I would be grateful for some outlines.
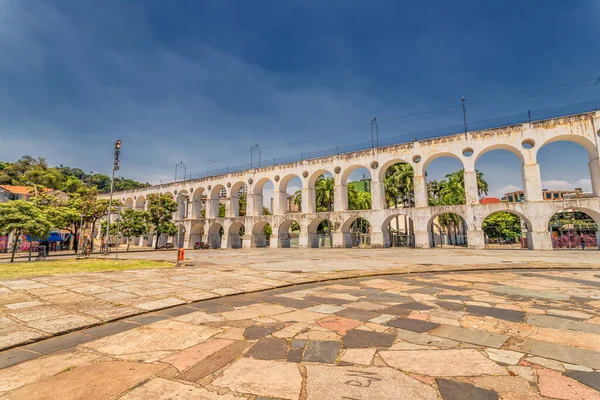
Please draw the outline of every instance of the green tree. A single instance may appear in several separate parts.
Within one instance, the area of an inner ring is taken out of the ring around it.
[[[499,239],[509,239],[514,240],[520,238],[522,235],[520,219],[518,216],[508,212],[497,212],[486,217],[482,224],[482,227],[485,234],[490,240],[496,241]]]
[[[41,208],[35,206],[33,203],[22,200],[16,200],[4,203],[0,203],[0,232],[8,233],[12,232],[14,240],[12,247],[11,260],[9,261],[13,263],[18,241],[18,238],[22,235],[28,235],[33,238],[42,238],[47,237],[52,227],[46,216]]]
[[[82,187],[75,193],[70,195],[69,203],[83,216],[83,221],[91,225],[91,231],[94,232],[97,221],[103,217],[108,213],[109,200],[105,199],[98,199],[98,190],[94,187],[90,188],[86,187]],[[112,204],[113,209],[111,210],[114,214],[116,208],[120,205],[120,201],[113,201]],[[91,251],[93,251],[93,239],[90,244],[91,246]]]
[[[244,193],[239,196],[239,216],[246,216],[247,208],[247,195],[248,194]]]
[[[75,176],[69,176],[64,183],[61,190],[67,193],[75,193],[79,191],[83,188],[84,184],[83,183],[80,179]]]
[[[219,203],[219,216],[220,218],[224,218],[226,215],[226,205],[223,203]]]
[[[317,180],[315,184],[315,198],[316,200],[317,212],[328,212],[333,211],[334,199],[334,192],[335,182],[333,177],[326,178],[323,174]]]
[[[157,249],[160,236],[164,234],[169,236],[177,234],[177,227],[172,221],[173,213],[177,211],[178,205],[176,201],[170,196],[166,194],[149,194],[147,197],[147,203],[148,221],[157,237],[155,245],[155,249]]]
[[[127,252],[129,249],[131,238],[138,237],[148,234],[150,229],[149,218],[149,212],[132,209],[124,209],[120,215],[121,220],[119,226],[120,233],[127,239]]]
[[[302,210],[302,190],[300,189],[294,193],[294,202],[296,206],[298,206],[299,211],[301,212]]]

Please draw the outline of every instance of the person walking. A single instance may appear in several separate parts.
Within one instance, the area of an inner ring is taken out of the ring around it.
[[[581,235],[580,242],[582,250],[585,250],[585,240],[583,236],[584,235]]]

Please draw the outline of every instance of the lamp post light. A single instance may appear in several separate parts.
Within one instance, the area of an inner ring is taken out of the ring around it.
[[[108,243],[109,239],[110,223],[112,208],[112,201],[114,186],[114,179],[115,171],[119,170],[119,163],[120,163],[119,159],[121,143],[121,140],[117,140],[115,144],[112,173],[111,180],[109,202],[107,220],[107,230],[105,238],[105,244],[104,248],[105,254],[108,254]]]
[[[83,224],[83,220],[84,216],[82,213],[80,216],[80,225],[78,241],[77,254],[76,259],[80,259],[81,255],[82,246],[82,242]]]
[[[117,229],[116,234],[115,253],[115,260],[118,260],[118,253],[120,238],[120,227],[121,211],[122,207],[119,206],[115,209],[117,209]]]

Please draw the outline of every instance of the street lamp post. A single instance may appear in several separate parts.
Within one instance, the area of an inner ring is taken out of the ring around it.
[[[80,216],[80,225],[78,241],[77,254],[76,259],[78,259],[81,257],[82,243],[83,224],[83,220],[84,216],[82,213]]]
[[[107,230],[105,238],[105,244],[104,248],[105,254],[108,254],[108,248],[110,225],[111,214],[112,208],[112,199],[114,187],[114,179],[115,171],[119,170],[119,163],[120,163],[119,159],[121,143],[121,140],[117,140],[115,146],[112,172],[110,190],[109,202],[107,218]]]
[[[118,260],[118,253],[120,238],[120,226],[121,212],[121,208],[120,206],[116,208],[118,213],[117,216],[117,228],[116,235],[115,254],[115,260]]]

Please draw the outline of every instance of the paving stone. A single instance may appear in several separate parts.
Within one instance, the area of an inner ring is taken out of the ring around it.
[[[450,310],[458,311],[463,310],[464,306],[462,303],[457,303],[445,301],[439,301],[437,302],[436,302],[439,306],[445,309]]]
[[[175,317],[184,315],[192,313],[198,311],[195,309],[190,307],[184,306],[178,306],[176,307],[169,308],[167,309],[161,310],[161,314],[163,314]]]
[[[538,386],[541,395],[554,398],[573,400],[585,399],[588,400],[596,400],[600,399],[600,393],[597,391],[586,385],[581,384],[577,381],[558,372],[543,368],[544,369],[536,369],[535,372],[538,377]]]
[[[277,338],[262,338],[250,348],[250,350],[244,355],[247,357],[251,357],[257,359],[267,360],[282,359],[286,359],[287,346],[287,342],[285,339]]]
[[[173,399],[182,400],[194,400],[198,399],[207,400],[240,400],[244,398],[230,394],[220,395],[216,393],[210,392],[205,388],[157,377],[152,379],[123,396],[118,399],[123,400],[169,400]]]
[[[318,305],[318,303],[314,301],[305,300],[297,299],[291,299],[286,297],[276,296],[267,296],[263,301],[267,303],[275,304],[290,308],[299,309],[304,309]]]
[[[290,344],[290,347],[296,349],[301,349],[305,348],[307,342],[306,340],[294,339],[293,339]]]
[[[436,378],[437,385],[443,400],[463,400],[467,399],[472,400],[498,400],[498,394],[494,391],[485,389],[466,383],[449,380],[440,378]]]
[[[441,288],[431,287],[421,287],[423,288],[411,289],[413,290],[408,290],[407,293],[430,294],[436,294],[442,291],[442,289]]]
[[[89,335],[78,333],[74,333],[56,337],[42,341],[28,345],[23,347],[23,349],[36,352],[42,354],[47,354],[61,350],[77,346],[77,345],[89,342],[95,339],[95,337]]]
[[[161,362],[165,362],[171,364],[179,371],[183,371],[196,364],[204,360],[208,357],[235,342],[231,340],[221,339],[214,339],[191,347],[162,359]]]
[[[96,400],[113,398],[130,388],[144,381],[164,368],[164,365],[138,363],[123,361],[110,361],[80,365],[65,372],[50,377],[34,384],[26,386],[11,393],[11,400],[70,399],[77,399]]]
[[[17,309],[29,308],[33,307],[42,306],[46,304],[38,300],[33,301],[22,302],[10,304],[6,304],[5,307],[12,310]]]
[[[438,294],[437,297],[441,299],[453,300],[468,301],[472,300],[471,297],[463,295],[454,295],[442,294]]]
[[[54,333],[54,334],[66,332],[82,328],[95,325],[101,322],[100,320],[79,315],[65,315],[57,317],[41,320],[32,321],[28,323],[29,326],[50,333]]]
[[[430,310],[435,307],[433,307],[422,303],[416,302],[410,302],[406,303],[400,304],[393,306],[400,309],[413,310]]]
[[[310,341],[304,353],[303,361],[310,362],[331,363],[335,363],[340,349],[340,342],[324,341]]]
[[[411,310],[395,307],[397,306],[391,306],[393,307],[388,307],[379,311],[382,315],[405,316],[403,317],[408,316],[411,312]]]
[[[187,306],[198,309],[206,311],[208,313],[218,313],[230,311],[234,310],[233,306],[229,304],[225,304],[218,302],[208,302],[210,301],[205,302],[201,301],[202,302],[192,303],[188,304]]]
[[[559,293],[555,293],[547,291],[524,289],[516,287],[508,286],[498,286],[491,288],[492,292],[514,295],[539,299],[558,300],[569,300],[569,295]]]
[[[313,312],[305,310],[299,310],[273,316],[274,319],[285,322],[311,322],[316,320],[327,316],[327,314]]]
[[[185,301],[175,298],[172,297],[148,302],[136,305],[140,308],[151,311],[156,310],[163,309],[169,307],[185,304]]]
[[[303,348],[293,348],[289,350],[287,354],[286,361],[298,363],[302,361],[302,358],[304,350]]]
[[[244,337],[249,340],[259,339],[269,335],[279,329],[283,328],[283,326],[269,325],[252,325],[254,326],[247,327],[244,332]]]
[[[543,327],[584,332],[600,334],[600,325],[591,324],[570,319],[545,315],[535,315],[527,314],[527,323],[533,325]]]
[[[103,337],[111,335],[131,329],[138,327],[139,325],[131,322],[123,321],[118,321],[86,329],[80,333],[93,336],[96,338]]]
[[[415,332],[421,333],[428,332],[440,326],[440,324],[436,323],[409,318],[397,318],[388,322],[387,325],[410,331]]]
[[[350,330],[343,338],[343,346],[346,348],[364,348],[377,347],[388,348],[393,344],[395,337],[394,335],[390,334],[375,332],[356,330]]]
[[[242,358],[226,369],[221,376],[211,383],[215,386],[228,388],[233,391],[243,393],[248,393],[259,396],[264,396],[294,400],[299,399],[302,385],[302,379],[297,364],[293,363],[258,360],[247,358]]]
[[[584,384],[599,391],[600,391],[600,372],[595,372],[573,371],[568,371],[563,374],[578,381],[579,382]]]
[[[373,348],[369,349],[346,349],[340,360],[341,361],[354,364],[366,365],[370,365],[372,361],[376,351],[376,349]]]
[[[561,372],[565,370],[561,363],[557,361],[545,358],[539,357],[527,357],[525,361],[529,363],[540,365],[548,368],[556,370],[561,371]]]
[[[391,368],[385,367],[376,367],[330,366],[314,365],[306,365],[307,372],[306,389],[309,400],[325,399],[330,400],[355,399],[370,399],[385,400],[412,399],[433,400],[438,398],[436,392],[433,388]]]
[[[380,315],[380,313],[372,311],[357,309],[348,308],[334,313],[337,315],[346,318],[365,322]]]
[[[378,316],[369,320],[369,322],[379,324],[383,324],[395,318],[395,316],[393,315],[386,314],[382,314]]]
[[[471,349],[464,350],[425,350],[403,351],[379,351],[379,354],[389,366],[406,371],[424,375],[440,377],[447,376],[466,376],[489,375],[506,375],[507,373],[504,369],[475,350]]]
[[[329,297],[305,296],[305,300],[306,300],[314,302],[317,304],[328,304],[340,306],[341,306],[349,301],[346,300]]]
[[[330,316],[317,320],[317,324],[320,326],[339,333],[341,334],[345,332],[355,328],[363,324],[361,321],[345,318],[335,315],[330,315]]]
[[[575,347],[549,343],[532,339],[527,338],[523,339],[515,340],[512,339],[508,341],[505,347],[508,349],[561,361],[584,366],[595,369],[600,369],[600,353],[590,350],[580,349]]]
[[[332,314],[345,309],[344,308],[344,307],[328,304],[323,304],[308,308],[305,310],[321,313],[328,314]]]
[[[563,366],[566,370],[571,371],[578,371],[589,372],[593,372],[593,369],[586,367],[578,365],[566,363],[563,363]]]
[[[127,318],[126,321],[129,321],[145,325],[171,318],[171,317],[166,315],[160,314],[145,314]]]
[[[471,314],[477,315],[494,317],[495,318],[515,322],[525,322],[525,313],[521,311],[503,309],[499,308],[487,307],[467,304],[465,307],[466,311]]]
[[[490,349],[485,350],[489,358],[496,362],[501,363],[507,365],[516,365],[519,361],[525,354],[508,350]]]
[[[534,382],[535,380],[535,374],[534,376],[533,368],[519,365],[515,365],[517,366],[507,366],[507,369],[518,376],[519,377],[529,382]]]
[[[47,333],[43,333],[31,331],[30,330],[20,329],[20,325],[14,324],[9,332],[8,330],[0,332],[0,349],[5,349],[14,347],[19,345],[23,345],[34,341],[43,339],[51,335]]]
[[[431,335],[447,338],[461,342],[465,342],[492,348],[501,348],[506,341],[508,340],[509,336],[472,329],[453,326],[443,325],[430,332]]]
[[[368,301],[373,302],[398,303],[408,302],[412,299],[408,296],[391,293],[380,293],[376,294],[367,296]]]
[[[217,371],[230,363],[238,357],[251,343],[236,341],[204,359],[177,377],[177,379],[186,381],[195,382]]]
[[[14,349],[0,353],[0,370],[23,362],[40,356],[38,354],[20,349]]]

